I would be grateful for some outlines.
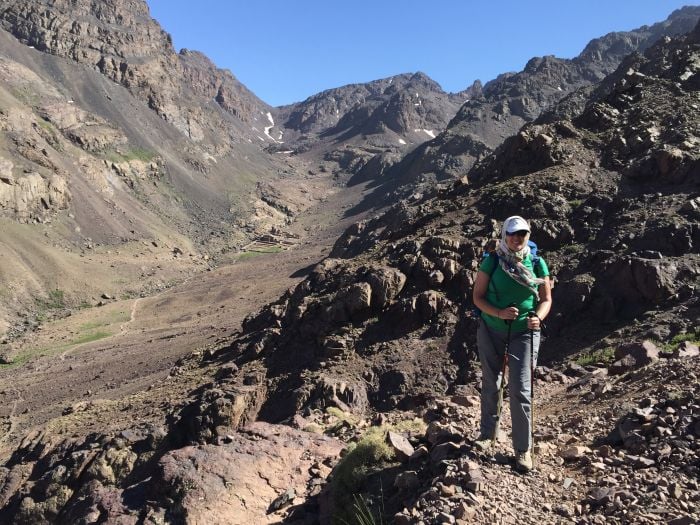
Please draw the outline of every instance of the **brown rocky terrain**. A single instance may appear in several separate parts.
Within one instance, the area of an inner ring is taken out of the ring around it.
[[[358,181],[367,175],[335,157],[336,145],[368,147],[360,140],[380,128],[381,140],[445,117],[439,108],[424,114],[410,106],[413,88],[439,89],[421,74],[402,77],[407,94],[379,80],[364,109],[346,104],[342,135],[322,137],[334,124],[328,92],[298,123],[299,152],[289,158],[273,145],[275,115],[225,109],[216,116],[242,132],[227,146],[176,126],[169,116],[188,111],[198,83],[222,74],[197,53],[172,54],[167,36],[148,17],[142,1],[117,3],[5,2],[1,18],[14,35],[59,57],[27,49],[2,32],[2,150],[3,274],[15,302],[27,288],[44,292],[23,325],[23,337],[7,337],[0,366],[0,523],[326,523],[330,522],[459,523],[694,523],[700,520],[698,376],[700,372],[698,302],[700,191],[700,24],[688,34],[646,43],[644,54],[620,55],[600,83],[576,91],[482,157],[471,169],[457,169],[458,180],[406,188],[408,197],[366,218],[351,216],[364,188],[338,185],[354,172]],[[479,372],[467,299],[484,245],[498,233],[498,220],[518,212],[532,220],[535,238],[557,279],[536,385],[536,470],[526,477],[514,472],[506,425],[494,455],[476,452]],[[81,44],[105,57],[124,59],[135,76],[161,70],[158,48],[181,69],[171,82],[136,86],[81,66]],[[64,32],[66,11],[72,6],[84,10],[85,28]],[[116,30],[103,41],[93,38],[102,23]],[[102,306],[80,309],[68,303],[87,299]],[[262,119],[260,140],[248,132],[256,118]],[[319,135],[305,152],[302,133]],[[365,166],[387,166],[391,159],[374,158]],[[145,143],[158,155],[141,155]],[[604,41],[588,46],[603,53]]]

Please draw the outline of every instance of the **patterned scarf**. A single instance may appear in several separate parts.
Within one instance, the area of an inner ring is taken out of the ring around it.
[[[506,240],[506,229],[504,224],[501,235],[501,239],[496,251],[498,255],[501,268],[505,273],[521,285],[529,289],[537,298],[539,286],[545,282],[545,280],[537,277],[531,270],[521,263],[530,253],[530,248],[527,244],[529,237],[529,232],[525,239],[526,244],[522,250],[514,252],[509,249]]]

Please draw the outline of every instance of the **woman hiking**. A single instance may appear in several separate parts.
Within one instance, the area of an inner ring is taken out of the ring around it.
[[[502,398],[498,399],[506,358],[509,370],[509,392],[512,427],[512,437],[517,469],[526,472],[532,470],[532,426],[531,382],[539,348],[541,322],[549,313],[552,302],[548,267],[543,259],[532,254],[528,243],[531,229],[529,223],[519,215],[506,218],[502,228],[500,241],[492,255],[485,257],[478,271],[473,292],[473,302],[481,312],[477,334],[477,343],[482,369],[481,414],[480,435],[475,445],[486,452],[495,441]]]

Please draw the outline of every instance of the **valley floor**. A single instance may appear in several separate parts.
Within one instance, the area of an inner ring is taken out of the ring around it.
[[[232,263],[207,271],[194,270],[178,284],[155,295],[142,298],[111,302],[104,306],[75,311],[70,317],[46,323],[13,344],[14,364],[0,366],[0,457],[4,458],[28,430],[47,424],[60,433],[79,434],[123,426],[125,422],[152,418],[161,419],[169,407],[174,407],[202,382],[209,371],[197,369],[189,376],[175,365],[181,358],[212,348],[220,348],[238,331],[244,318],[280,296],[284,291],[304,278],[306,272],[327,255],[334,241],[347,226],[360,217],[345,217],[345,212],[359,201],[363,192],[361,185],[350,189],[333,193],[308,210],[288,227],[291,234],[299,235],[300,243],[283,251],[247,251]]]

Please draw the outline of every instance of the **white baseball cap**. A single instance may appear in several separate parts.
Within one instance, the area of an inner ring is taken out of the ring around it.
[[[528,223],[525,219],[520,216],[511,216],[505,220],[504,224],[504,228],[507,233],[512,233],[525,230],[525,231],[529,232],[531,231],[530,227]]]

